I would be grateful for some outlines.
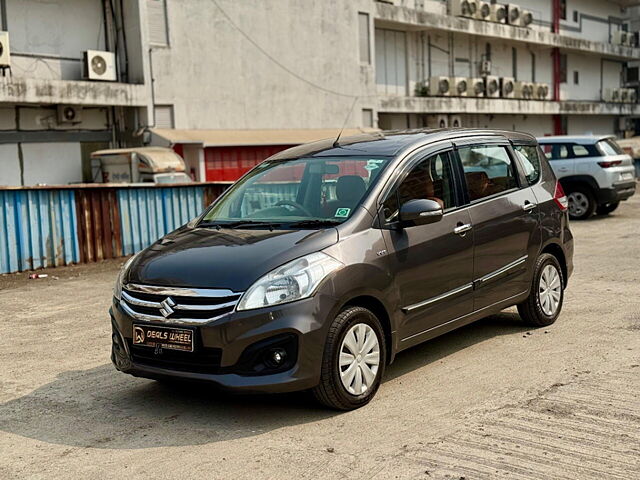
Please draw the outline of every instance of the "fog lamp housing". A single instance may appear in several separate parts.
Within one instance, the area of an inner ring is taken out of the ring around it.
[[[298,349],[298,339],[296,335],[288,333],[268,338],[255,343],[245,349],[234,369],[235,373],[246,376],[266,375],[270,374],[279,373],[290,369],[296,364]]]

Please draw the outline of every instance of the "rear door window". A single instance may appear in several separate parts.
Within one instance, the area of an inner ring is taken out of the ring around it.
[[[570,145],[566,144],[554,143],[552,144],[542,144],[541,147],[545,154],[548,159],[552,161],[555,160],[565,160],[571,157]]]
[[[522,146],[514,146],[514,150],[523,167],[525,176],[529,185],[532,185],[536,183],[540,177],[541,167],[540,149],[535,146],[526,145]]]
[[[486,145],[488,146],[478,146],[460,147],[458,151],[463,168],[469,195],[471,201],[477,201],[518,187],[514,166],[507,150],[504,146]]]

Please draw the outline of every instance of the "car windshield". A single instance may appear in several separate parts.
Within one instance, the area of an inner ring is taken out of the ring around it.
[[[346,157],[304,158],[287,161],[266,161],[259,165],[241,179],[208,211],[200,222],[200,226],[211,226],[246,227],[269,224],[271,228],[278,226],[313,227],[342,223],[352,215],[389,161],[389,157],[350,156]]]

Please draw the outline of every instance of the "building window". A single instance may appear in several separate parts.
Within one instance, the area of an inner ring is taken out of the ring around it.
[[[560,57],[560,61],[559,82],[562,83],[567,83],[567,55],[565,54],[561,54]]]
[[[166,0],[146,0],[149,42],[150,44],[158,46],[169,46],[168,24],[167,17]]]
[[[518,80],[518,76],[517,72],[518,70],[517,66],[518,60],[518,53],[517,48],[513,47],[512,50],[512,77],[516,80]]]
[[[579,83],[579,71],[574,71],[574,84],[578,85]]]
[[[406,95],[407,90],[406,43],[406,39],[405,32],[382,29],[375,29],[375,59],[376,81],[379,93],[390,95]]]
[[[362,109],[362,126],[365,128],[373,128],[373,110],[371,109]]]
[[[561,20],[566,20],[567,18],[567,4],[566,0],[560,0],[560,16]]]
[[[579,21],[579,12],[576,10],[574,10],[573,13],[573,21],[576,23],[580,22]]]
[[[154,123],[156,128],[169,129],[173,129],[175,125],[174,122],[174,116],[173,105],[154,105],[154,117],[155,121]]]
[[[532,71],[531,80],[532,82],[536,82],[536,57],[535,53],[531,53],[531,73]]]
[[[359,42],[359,52],[360,60],[362,63],[371,64],[370,51],[370,41],[369,18],[369,14],[365,13],[358,13]]]

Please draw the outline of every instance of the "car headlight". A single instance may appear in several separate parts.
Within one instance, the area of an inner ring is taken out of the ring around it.
[[[116,281],[114,288],[114,297],[119,301],[121,300],[121,296],[124,277],[127,271],[131,264],[138,254],[135,254],[125,262],[118,275]]]
[[[321,282],[331,273],[343,266],[341,262],[321,252],[317,252],[297,259],[279,267],[258,280],[245,292],[237,306],[237,310],[249,310],[291,302],[312,296]]]

